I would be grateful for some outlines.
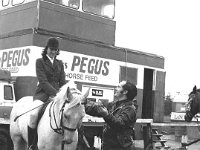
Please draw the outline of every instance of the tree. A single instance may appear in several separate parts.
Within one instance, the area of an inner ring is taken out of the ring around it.
[[[164,105],[164,115],[166,115],[166,116],[170,115],[170,114],[172,111],[172,100],[171,95],[167,95],[165,98]]]

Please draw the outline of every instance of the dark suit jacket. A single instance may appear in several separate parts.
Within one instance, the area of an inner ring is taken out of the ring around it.
[[[54,59],[54,61],[53,65],[47,57],[45,58],[40,58],[36,60],[36,72],[37,78],[39,82],[38,87],[37,85],[36,91],[34,96],[34,100],[38,99],[44,102],[46,102],[50,96],[55,96],[59,89],[66,83],[65,76],[64,67],[62,61],[57,59]]]

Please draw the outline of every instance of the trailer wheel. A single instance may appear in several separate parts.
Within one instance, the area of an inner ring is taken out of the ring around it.
[[[8,131],[5,129],[0,129],[0,150],[13,150],[13,145],[12,141],[10,137],[9,131]]]

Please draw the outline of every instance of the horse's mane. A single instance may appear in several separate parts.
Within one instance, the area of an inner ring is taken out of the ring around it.
[[[69,105],[67,107],[68,109],[73,107],[77,105],[79,103],[80,103],[82,98],[83,98],[80,91],[76,88],[76,84],[72,81],[67,82],[65,85],[62,86],[60,90],[54,98],[54,101],[61,101],[63,103],[68,99],[67,96],[67,90],[69,86],[72,96],[73,94],[73,99],[68,103]]]

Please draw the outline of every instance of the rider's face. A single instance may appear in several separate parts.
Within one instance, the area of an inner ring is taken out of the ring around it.
[[[48,46],[47,53],[47,54],[50,58],[54,58],[56,56],[58,49],[49,48]]]

